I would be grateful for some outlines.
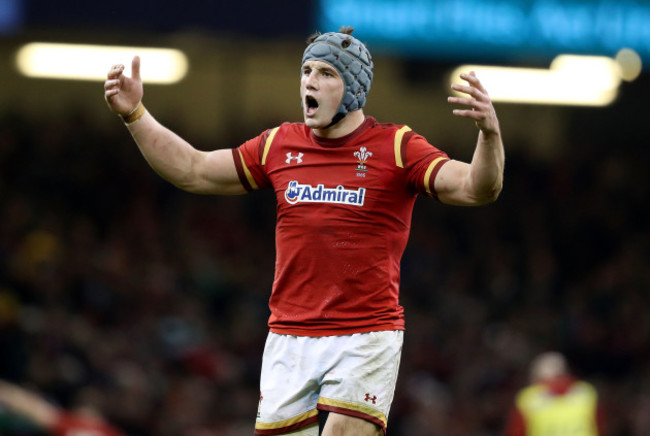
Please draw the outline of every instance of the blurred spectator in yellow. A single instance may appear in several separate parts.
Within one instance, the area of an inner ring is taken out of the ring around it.
[[[599,404],[598,395],[594,386],[571,375],[565,357],[557,352],[545,352],[536,357],[531,363],[530,372],[531,384],[523,389],[517,394],[514,406],[511,411],[505,432],[506,436],[602,436],[604,432],[603,414]]]

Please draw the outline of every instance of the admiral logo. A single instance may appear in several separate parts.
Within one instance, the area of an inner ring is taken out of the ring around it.
[[[366,188],[361,188],[355,190],[345,189],[341,184],[335,188],[325,188],[322,183],[314,187],[310,185],[302,184],[294,180],[289,183],[285,193],[285,198],[289,204],[304,203],[324,203],[343,204],[357,206],[363,206],[365,198]]]

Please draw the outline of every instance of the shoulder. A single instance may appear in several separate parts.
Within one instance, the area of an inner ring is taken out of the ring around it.
[[[535,384],[524,388],[519,391],[516,398],[516,402],[519,408],[525,409],[529,406],[531,401],[536,398],[545,391],[544,386],[539,384]]]
[[[383,133],[387,135],[394,135],[398,134],[403,135],[407,133],[407,132],[411,132],[410,135],[414,134],[413,130],[407,125],[403,124],[392,123],[386,122],[379,122],[372,117],[368,116],[367,118],[369,122],[368,125],[368,129],[376,133]]]
[[[311,130],[307,127],[305,123],[301,122],[285,122],[274,128],[283,132],[290,132],[296,134],[309,135]]]
[[[400,124],[384,122],[379,122],[371,118],[374,122],[372,125],[372,127],[383,130],[390,131],[396,131],[408,126],[404,124]]]
[[[441,152],[429,143],[426,138],[416,132],[409,126],[405,124],[387,123],[377,123],[374,129],[381,136],[387,147],[390,147],[395,156],[395,162],[398,167],[406,169],[411,167],[419,162],[429,161],[435,158],[435,154]]]
[[[407,125],[401,124],[382,122],[378,122],[373,117],[367,116],[367,127],[366,132],[383,140],[388,140],[393,146],[405,146],[416,133]]]
[[[597,390],[594,385],[588,382],[580,380],[576,380],[578,381],[575,381],[573,386],[577,389],[581,390],[583,392],[587,395],[593,396],[597,396]]]
[[[405,124],[389,123],[381,123],[371,119],[375,122],[369,127],[375,134],[381,134],[392,139],[395,146],[399,145],[404,147],[415,137],[425,139],[420,135],[419,135],[409,126]]]
[[[278,142],[287,137],[306,139],[310,137],[311,131],[303,122],[285,122],[277,126],[269,129],[264,132],[262,138],[263,142]]]

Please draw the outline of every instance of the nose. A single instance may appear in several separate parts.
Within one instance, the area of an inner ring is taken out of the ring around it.
[[[317,75],[312,73],[313,74],[309,74],[303,75],[303,79],[305,84],[306,89],[314,90],[318,88],[318,84]]]

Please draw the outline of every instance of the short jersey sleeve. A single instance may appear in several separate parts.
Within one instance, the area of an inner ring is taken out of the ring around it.
[[[437,197],[434,187],[434,183],[437,173],[444,164],[450,160],[447,154],[433,146],[422,136],[414,132],[409,130],[404,135],[401,139],[400,153],[402,164],[408,173],[408,181],[409,185],[415,192],[432,197]]]
[[[268,130],[256,137],[247,141],[238,147],[232,150],[234,160],[236,168],[240,181],[246,190],[250,191],[270,187],[271,183],[266,173],[265,164],[266,154],[279,128],[278,127]]]

